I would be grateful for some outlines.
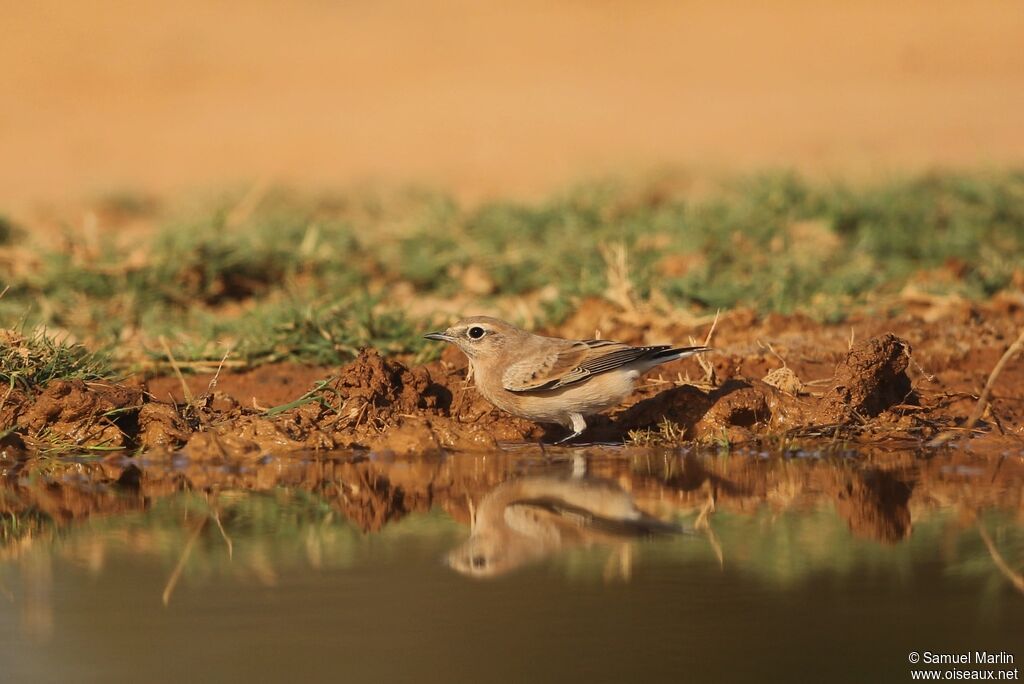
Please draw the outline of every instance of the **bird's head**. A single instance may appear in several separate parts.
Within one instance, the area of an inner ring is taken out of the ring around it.
[[[472,535],[466,542],[449,553],[446,560],[449,567],[463,575],[480,578],[489,577],[505,574],[519,565],[514,554],[510,555],[504,547],[507,540],[498,535],[488,534]]]
[[[472,360],[496,358],[505,350],[528,333],[510,324],[495,318],[484,316],[474,316],[459,321],[445,330],[426,334],[425,338],[454,344]]]

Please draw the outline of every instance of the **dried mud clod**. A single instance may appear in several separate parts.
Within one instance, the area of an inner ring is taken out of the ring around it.
[[[8,454],[95,448],[173,450],[185,446],[190,459],[259,458],[288,451],[360,447],[398,453],[493,449],[497,442],[551,441],[565,435],[561,428],[535,424],[494,409],[466,379],[465,359],[453,349],[433,363],[413,367],[368,348],[341,369],[311,369],[282,364],[260,373],[226,373],[216,393],[211,377],[188,378],[195,399],[173,395],[168,381],[150,394],[137,387],[101,381],[57,380],[34,388],[12,387],[0,403],[0,429],[8,429],[8,440],[0,446]],[[910,359],[911,342],[887,331],[849,348],[844,330],[822,329],[810,340],[799,317],[787,332],[782,317],[774,321],[769,346],[750,343],[768,330],[742,317],[726,319],[719,328],[719,353],[709,358],[720,380],[688,383],[696,366],[688,359],[641,384],[631,402],[610,415],[593,417],[587,437],[599,441],[651,444],[692,441],[734,444],[782,437],[905,438],[926,439],[939,427],[958,424],[973,407],[979,369],[988,370],[1005,347],[1005,339],[1020,321],[987,320],[993,334],[971,336],[974,345],[953,358],[948,354],[955,346],[939,325],[913,321],[877,323],[873,331],[895,330],[913,340],[918,352]],[[906,370],[914,362],[950,379],[914,392]],[[1019,413],[1015,404],[1000,397],[999,415],[1012,422]],[[1022,368],[1010,365],[1003,378],[1005,387],[1017,388]],[[642,341],[643,335],[635,331],[621,337]],[[330,374],[334,380],[313,382]]]
[[[644,429],[665,420],[679,426],[685,439],[706,442],[726,440],[730,443],[746,442],[766,433],[782,431],[806,424],[808,406],[797,398],[761,381],[734,378],[709,391],[691,386],[684,386],[668,390],[635,405],[622,414],[620,424],[630,430]]]
[[[858,427],[892,406],[913,401],[910,381],[905,372],[909,362],[910,344],[892,334],[886,334],[868,340],[852,348],[836,368],[832,385],[821,397],[805,396],[805,387],[793,372],[769,374],[765,381],[734,377],[713,390],[689,386],[675,387],[639,402],[620,414],[618,425],[627,430],[647,429],[666,420],[679,427],[685,439],[707,442],[724,440],[730,443],[739,443],[790,431],[825,426]],[[676,438],[668,434],[669,441]]]
[[[460,408],[472,404],[456,370],[439,364],[409,368],[398,360],[385,358],[376,350],[364,348],[353,362],[337,371],[335,380],[304,396],[308,399],[286,410],[272,413],[242,405],[216,392],[184,407],[150,403],[139,415],[139,443],[147,448],[175,448],[184,444],[189,457],[196,460],[253,459],[269,454],[300,450],[318,450],[355,447],[400,453],[420,453],[450,448],[465,449],[493,448],[496,439],[521,440],[526,433],[515,419],[489,410],[483,420],[462,421],[453,414],[453,394],[458,396]],[[196,422],[182,419],[189,410],[199,418]]]
[[[762,380],[763,382],[791,395],[797,396],[805,393],[805,386],[793,370],[784,366],[773,370],[766,374]]]
[[[823,398],[819,415],[823,422],[844,423],[876,416],[894,405],[913,402],[911,382],[906,372],[910,359],[911,345],[891,332],[865,341],[853,347],[836,369],[833,383]]]
[[[50,383],[36,396],[26,399],[16,419],[17,428],[29,442],[36,439],[52,444],[86,448],[123,448],[130,447],[135,430],[131,424],[138,409],[142,404],[142,392],[136,388],[115,384],[87,382],[80,380],[58,380]]]
[[[518,419],[497,412],[464,383],[463,376],[458,369],[437,364],[409,368],[400,362],[384,358],[374,349],[363,349],[354,362],[344,368],[333,388],[336,394],[333,407],[340,415],[333,437],[337,444],[366,446],[396,452],[410,452],[436,449],[493,447],[496,440],[522,440],[534,426],[525,425]],[[471,414],[464,423],[463,413]]]
[[[877,423],[872,419],[894,406],[916,403],[906,371],[910,360],[910,343],[888,332],[869,339],[851,348],[835,367],[831,384],[822,394],[811,394],[794,371],[787,374],[782,387],[734,374],[717,387],[674,386],[646,396],[610,417],[594,418],[591,438],[616,442],[634,431],[661,432],[667,441],[689,440],[740,443],[786,433],[841,427],[852,437]],[[234,431],[271,448],[329,448],[333,446],[359,446],[405,453],[439,449],[474,449],[494,447],[495,442],[554,438],[561,434],[495,410],[465,381],[464,368],[449,362],[409,368],[397,360],[384,358],[376,350],[363,350],[354,362],[340,370],[326,406],[308,406],[282,414],[259,430],[248,430],[238,422]],[[291,441],[275,439],[276,431],[287,435]]]
[[[353,363],[343,369],[334,387],[346,409],[345,413],[355,418],[362,412],[371,420],[385,420],[399,414],[411,414],[421,410],[433,411],[447,409],[451,403],[451,393],[445,388],[434,383],[425,367],[408,368],[401,363],[383,358],[377,350],[364,348]]]
[[[178,448],[187,442],[190,431],[186,421],[175,407],[169,404],[151,402],[143,405],[139,412],[138,419],[138,445],[145,449],[157,449]]]

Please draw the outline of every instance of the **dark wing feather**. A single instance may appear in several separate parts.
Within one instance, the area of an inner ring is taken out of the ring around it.
[[[634,347],[606,340],[585,340],[565,349],[557,354],[558,359],[546,358],[542,360],[543,373],[525,373],[538,362],[532,360],[521,362],[510,367],[504,377],[503,385],[508,391],[520,392],[553,390],[582,381],[594,375],[612,370],[643,359],[654,359],[674,349],[669,345]]]
[[[589,528],[599,532],[618,537],[643,537],[667,534],[677,534],[685,531],[680,526],[660,520],[641,512],[634,518],[607,517],[578,505],[552,497],[539,497],[541,498],[519,500],[510,504],[506,510],[515,507],[531,508],[537,511],[545,511],[562,519],[573,527],[582,528]],[[506,522],[514,527],[510,516],[506,514]]]
[[[631,347],[612,351],[604,355],[589,358],[572,372],[582,372],[591,375],[614,369],[641,359],[655,356],[658,352],[670,349],[668,345],[648,347]]]

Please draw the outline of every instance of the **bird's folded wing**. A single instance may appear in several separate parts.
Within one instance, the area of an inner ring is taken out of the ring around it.
[[[668,345],[649,347],[635,347],[605,340],[589,340],[568,343],[564,346],[552,346],[546,353],[530,354],[524,359],[509,366],[502,378],[503,387],[508,391],[519,392],[550,390],[577,383],[591,376],[620,367],[670,348]]]
[[[596,512],[556,498],[541,498],[510,503],[506,508],[503,516],[507,525],[517,532],[532,539],[548,541],[569,539],[574,536],[571,532],[591,532],[614,537],[635,537],[682,533],[684,528],[639,512],[628,517],[604,516]]]
[[[549,545],[560,543],[562,536],[559,529],[567,524],[562,518],[560,512],[550,507],[524,502],[520,503],[514,502],[506,507],[503,512],[503,519],[510,529],[535,542]]]
[[[527,350],[522,359],[509,365],[502,377],[502,385],[507,390],[517,392],[539,389],[557,380],[570,372],[586,359],[591,349],[584,342],[558,341],[552,340],[540,348]]]

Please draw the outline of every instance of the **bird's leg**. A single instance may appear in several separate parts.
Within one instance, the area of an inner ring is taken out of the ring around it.
[[[541,454],[545,462],[550,462],[551,458],[546,449],[544,443],[542,439],[538,439],[538,444],[540,448]]]
[[[584,432],[587,426],[584,417],[578,413],[570,413],[571,426],[573,431],[571,434],[564,438],[555,442],[555,444],[561,444],[570,441],[579,436]]]
[[[582,479],[587,475],[587,461],[585,456],[576,453],[572,458],[572,465],[571,478],[575,480]]]

